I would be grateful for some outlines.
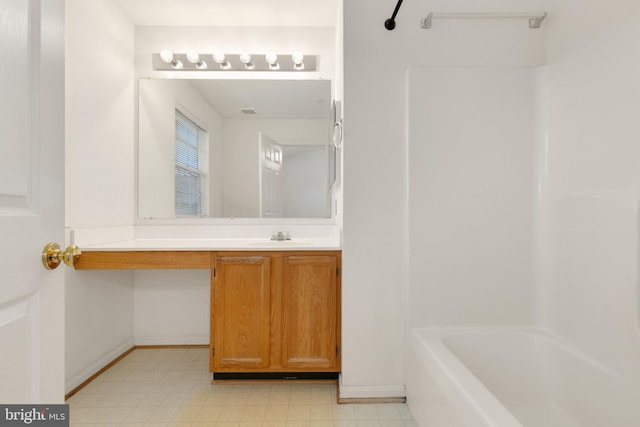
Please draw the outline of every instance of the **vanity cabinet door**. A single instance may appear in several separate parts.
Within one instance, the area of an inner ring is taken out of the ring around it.
[[[282,305],[283,336],[282,349],[282,364],[284,369],[316,371],[339,371],[339,365],[339,273],[338,256],[313,256],[286,256],[283,260]]]
[[[271,299],[270,256],[221,256],[215,258],[212,294],[213,305],[212,316],[212,340],[213,370],[219,372],[270,368],[270,321]]]

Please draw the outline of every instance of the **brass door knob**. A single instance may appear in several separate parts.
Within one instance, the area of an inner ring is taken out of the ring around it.
[[[76,265],[82,252],[77,246],[73,245],[68,246],[63,252],[57,243],[48,243],[45,247],[42,253],[42,261],[45,268],[49,270],[55,269],[62,262],[68,266],[72,267]]]

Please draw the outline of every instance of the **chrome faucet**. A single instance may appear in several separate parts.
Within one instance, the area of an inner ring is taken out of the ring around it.
[[[280,241],[291,240],[291,236],[289,231],[284,232],[282,231],[272,232],[271,239],[273,241]]]

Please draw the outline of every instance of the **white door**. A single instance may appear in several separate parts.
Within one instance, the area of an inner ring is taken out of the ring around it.
[[[259,132],[260,158],[260,171],[259,175],[260,187],[260,207],[261,217],[266,218],[274,218],[283,217],[283,205],[282,176],[284,164],[283,159],[283,149],[281,145],[264,133]]]
[[[0,0],[0,98],[0,383],[0,403],[62,403],[64,399],[64,273],[62,269],[48,271],[43,266],[40,254],[48,241],[63,244],[64,232],[64,0]]]

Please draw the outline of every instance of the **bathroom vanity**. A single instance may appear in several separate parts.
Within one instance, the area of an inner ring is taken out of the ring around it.
[[[215,373],[214,378],[234,377],[233,373],[252,372],[285,372],[287,377],[297,377],[296,372],[338,372],[340,367],[339,360],[340,290],[340,252],[288,252],[219,252],[213,258],[211,329],[211,356],[210,370]]]
[[[340,369],[340,319],[341,251],[332,244],[301,242],[294,243],[226,240],[222,241],[197,240],[162,242],[148,239],[85,248],[75,268],[79,270],[114,269],[210,269],[211,308],[210,313],[210,369],[215,379],[243,379],[252,378],[275,379],[335,379]]]

